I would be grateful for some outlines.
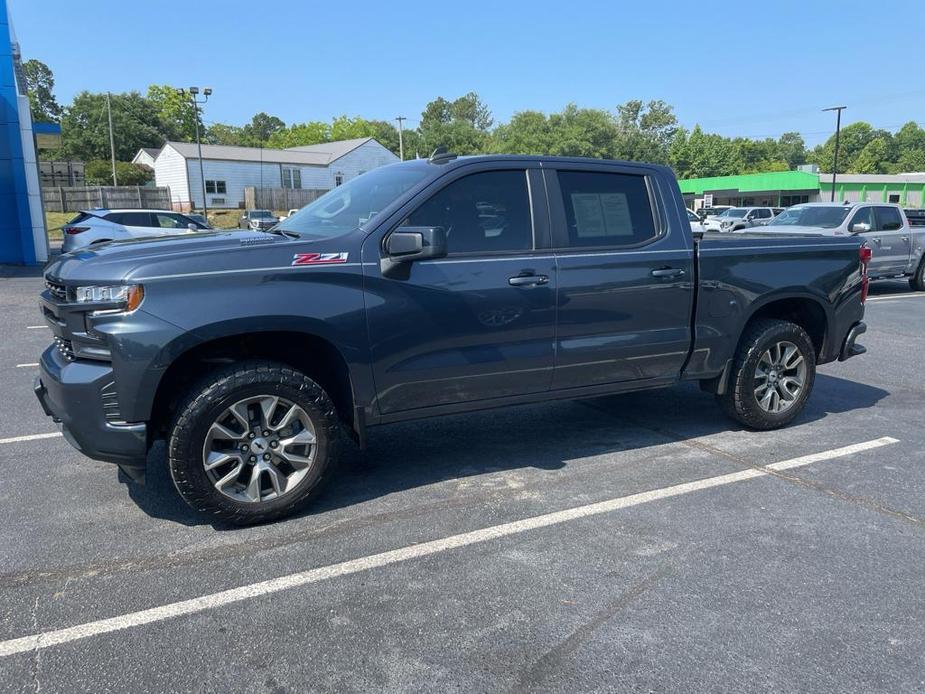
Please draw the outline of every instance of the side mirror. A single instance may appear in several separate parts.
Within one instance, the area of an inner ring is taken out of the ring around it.
[[[870,224],[863,222],[858,222],[853,224],[852,224],[849,230],[852,233],[859,233],[870,232],[871,228]]]
[[[193,231],[198,231],[199,227],[195,224],[190,222],[187,226],[188,230]]]
[[[388,236],[385,243],[385,255],[381,263],[381,271],[384,276],[407,275],[410,265],[414,261],[445,257],[447,253],[447,241],[446,232],[443,227],[400,227]],[[404,272],[399,271],[404,266]]]

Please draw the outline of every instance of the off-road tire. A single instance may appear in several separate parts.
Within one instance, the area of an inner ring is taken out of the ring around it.
[[[923,257],[914,273],[909,279],[910,288],[915,291],[925,291],[925,257]]]
[[[739,341],[725,393],[717,396],[718,403],[726,415],[751,429],[760,430],[771,430],[785,426],[800,414],[812,390],[815,375],[816,359],[815,349],[810,338],[803,328],[789,321],[773,319],[758,319],[748,325]],[[795,403],[786,410],[779,413],[768,412],[761,407],[755,395],[755,371],[762,354],[772,345],[784,339],[796,345],[806,363],[807,371],[803,388]]]
[[[214,519],[237,525],[257,524],[285,517],[306,506],[330,475],[337,460],[341,438],[340,423],[332,400],[316,382],[291,367],[275,362],[259,360],[250,360],[212,371],[190,388],[189,394],[179,405],[169,430],[168,443],[168,462],[171,477],[177,490],[186,503],[196,510]],[[203,463],[202,451],[207,429],[222,410],[241,398],[259,394],[279,395],[300,406],[310,417],[317,438],[315,459],[309,472],[296,488],[276,499],[250,503],[235,501],[216,490],[206,473]]]

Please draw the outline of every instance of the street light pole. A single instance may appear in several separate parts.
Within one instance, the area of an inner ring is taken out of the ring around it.
[[[404,160],[403,139],[403,122],[407,117],[399,116],[394,119],[398,122],[399,137],[400,155],[400,160],[403,161]]]
[[[206,188],[202,155],[200,131],[200,111],[199,106],[205,104],[212,92],[212,88],[203,88],[204,99],[200,101],[196,97],[200,91],[198,87],[191,87],[187,90],[194,108],[195,122],[195,134],[197,146],[201,181],[201,187],[203,206],[203,215],[208,222],[208,210],[206,198]],[[180,90],[182,94],[186,90]]]
[[[837,115],[836,129],[834,149],[833,165],[830,202],[835,202],[835,187],[837,172],[839,148],[841,112],[847,107],[845,106],[837,106],[823,109],[823,112],[832,111],[836,111]]]

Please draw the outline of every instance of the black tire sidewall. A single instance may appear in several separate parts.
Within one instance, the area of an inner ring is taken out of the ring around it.
[[[259,365],[216,374],[193,388],[189,399],[180,407],[170,432],[168,451],[171,474],[176,488],[187,503],[197,509],[236,524],[257,523],[290,514],[307,501],[320,485],[335,455],[337,419],[330,399],[321,387],[305,376],[286,367]],[[306,476],[294,490],[277,499],[255,503],[239,502],[220,493],[210,480],[202,462],[202,450],[208,428],[227,407],[241,399],[260,395],[275,395],[296,403],[305,410],[312,422],[317,439],[314,463]]]

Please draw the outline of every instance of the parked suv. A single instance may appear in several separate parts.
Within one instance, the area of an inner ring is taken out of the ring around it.
[[[252,209],[247,211],[241,217],[239,221],[239,228],[257,231],[264,231],[269,229],[276,225],[280,220],[269,210],[259,209]]]
[[[80,248],[109,241],[148,237],[177,235],[207,229],[207,226],[183,214],[165,210],[149,209],[93,209],[80,212],[62,227],[63,239],[62,252],[68,252]]]
[[[925,227],[910,226],[903,209],[899,205],[890,203],[807,203],[788,208],[765,228],[769,231],[783,231],[789,234],[800,233],[830,235],[834,236],[853,235],[863,239],[872,252],[868,270],[871,279],[908,277],[912,288],[921,291],[925,291]]]
[[[735,207],[727,210],[717,217],[707,219],[704,223],[705,230],[709,231],[732,232],[767,224],[776,214],[774,208],[766,207]]]
[[[816,365],[861,354],[867,251],[855,237],[815,238],[692,234],[680,190],[669,167],[636,163],[548,157],[441,155],[377,168],[333,189],[267,233],[210,232],[179,241],[117,244],[50,263],[40,304],[55,342],[43,353],[35,391],[46,413],[60,423],[69,442],[91,457],[118,463],[133,479],[143,478],[148,450],[157,439],[166,439],[170,474],[184,500],[211,518],[246,524],[277,518],[304,506],[331,473],[346,432],[363,448],[369,427],[424,417],[556,399],[596,396],[696,381],[717,396],[722,411],[751,429],[775,429],[798,417],[812,390]]]

